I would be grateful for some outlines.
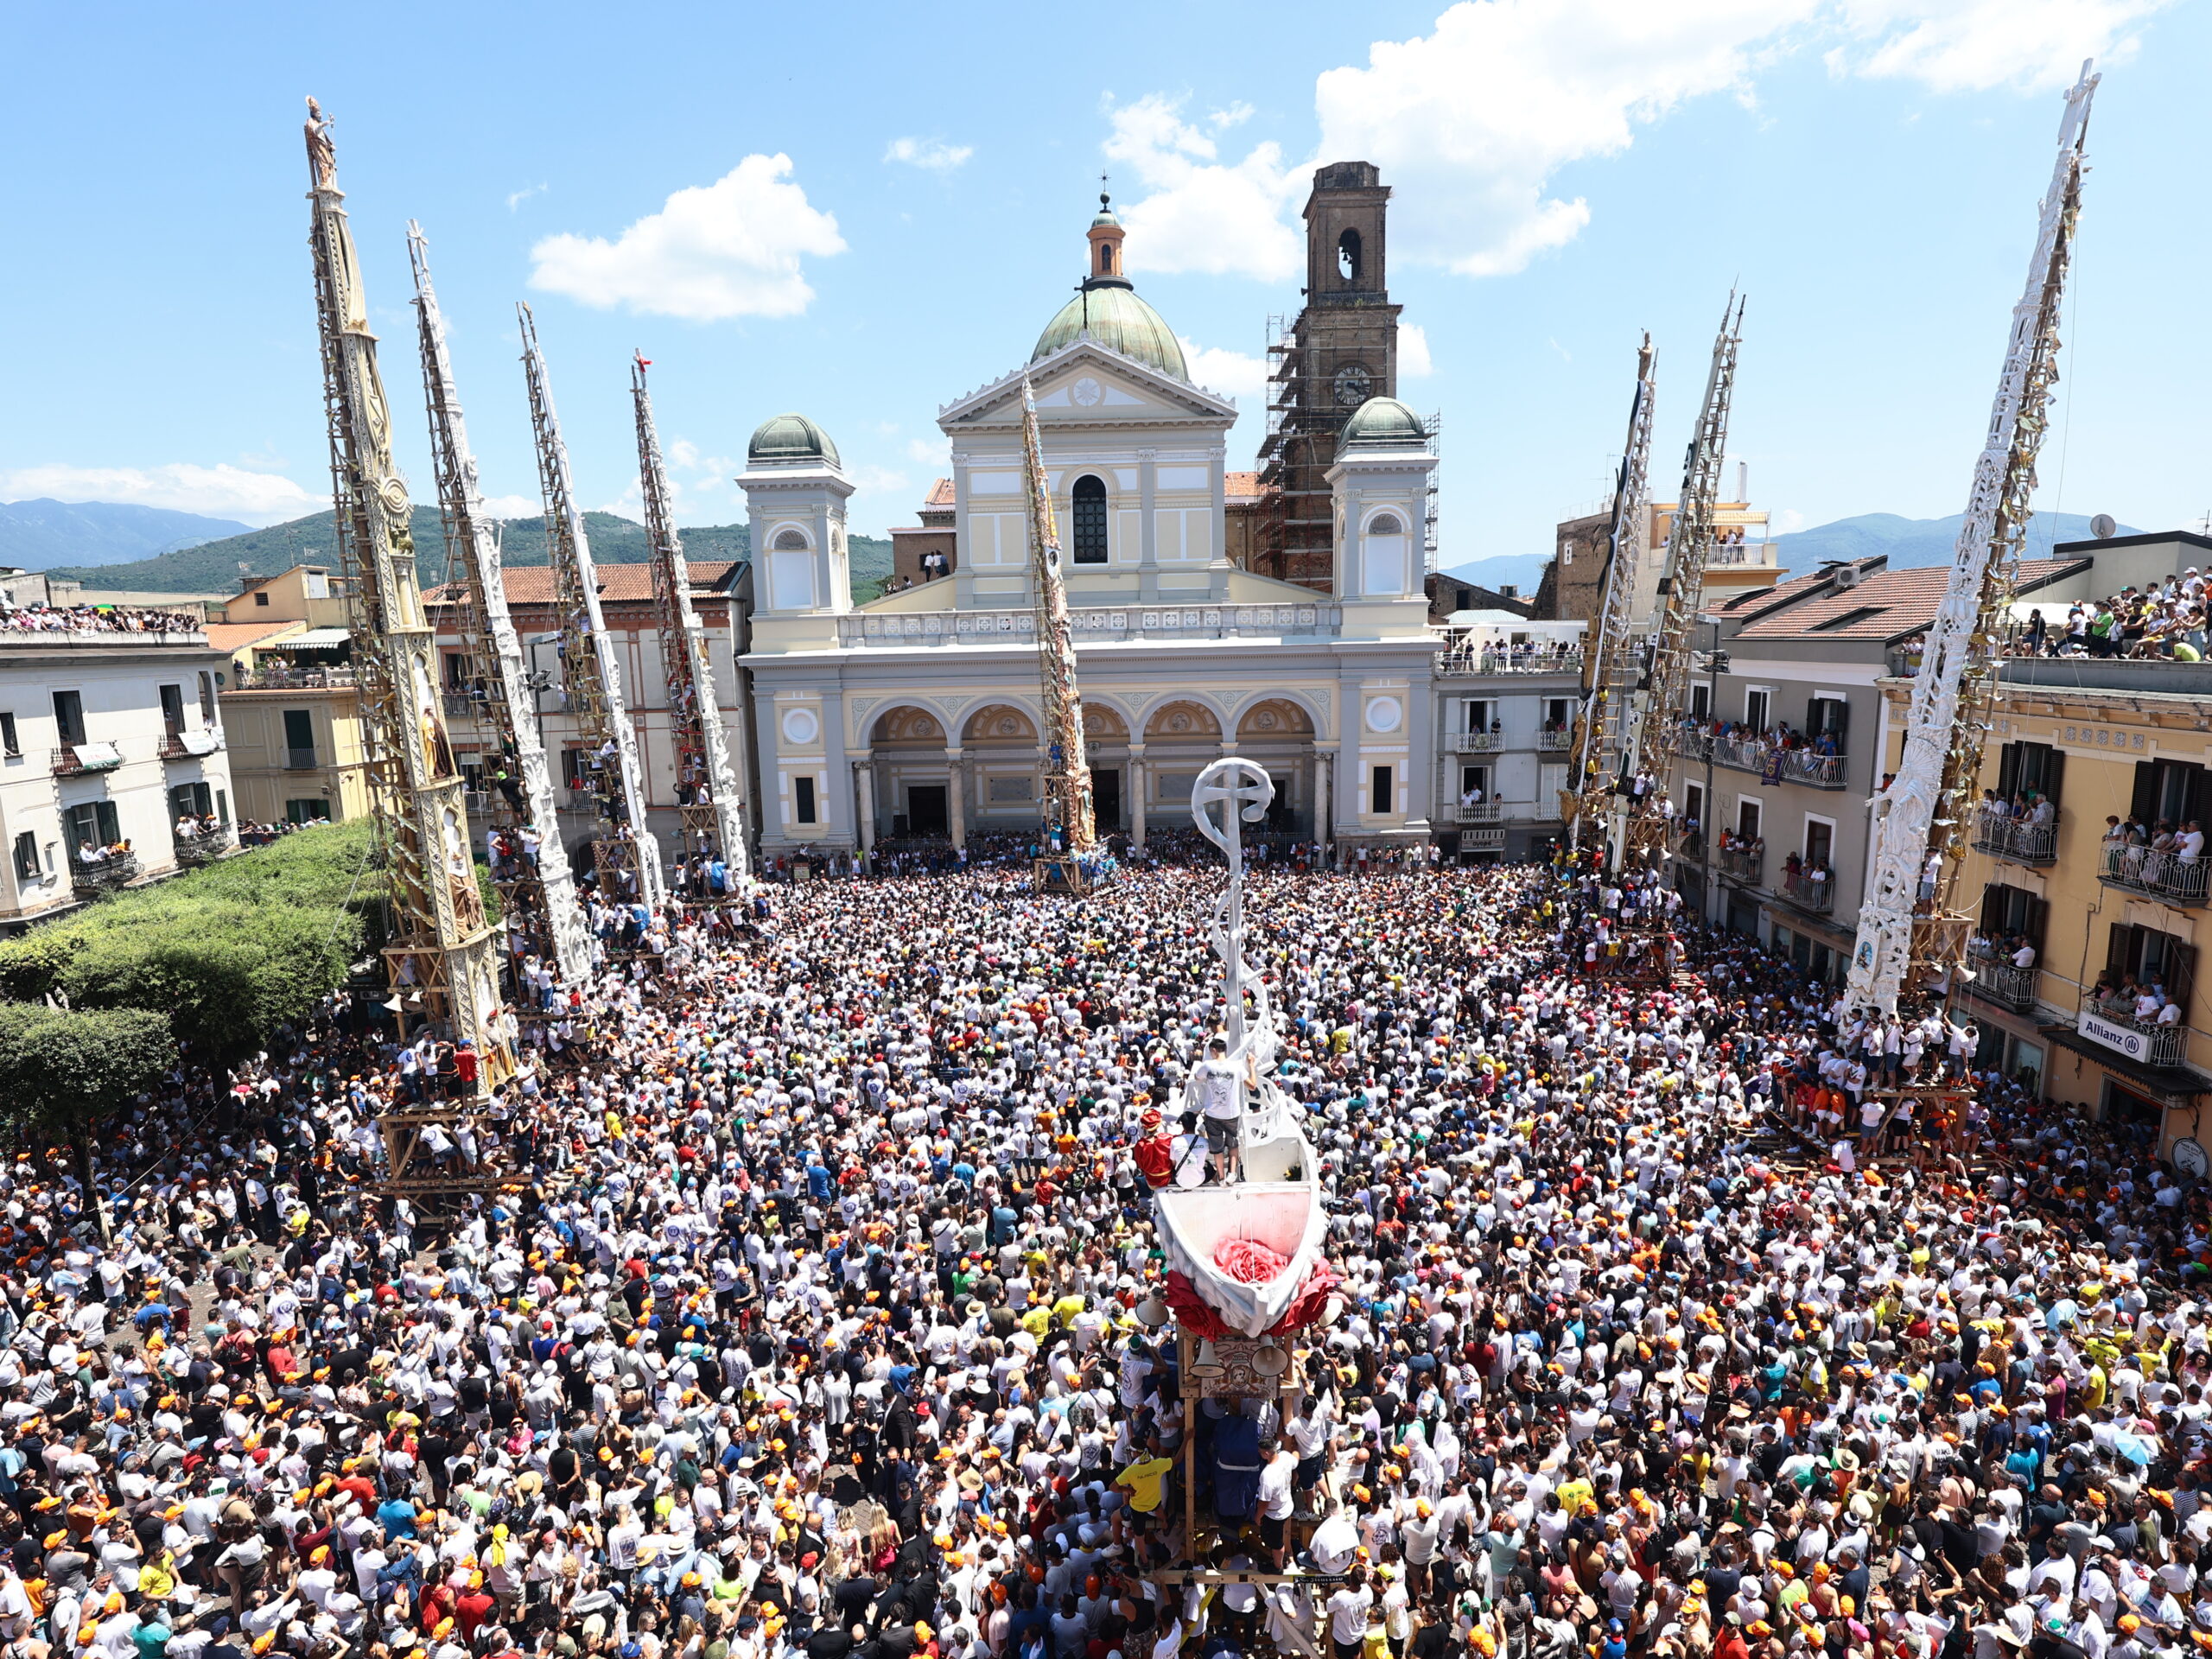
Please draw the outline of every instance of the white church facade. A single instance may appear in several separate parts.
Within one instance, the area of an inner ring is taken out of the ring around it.
[[[1135,293],[1121,267],[1121,226],[1103,207],[1089,231],[1084,288],[1048,325],[1026,363],[943,408],[938,423],[951,442],[951,573],[857,607],[850,600],[844,515],[853,489],[830,438],[802,416],[776,416],[754,433],[742,478],[755,556],[749,651],[762,851],[769,856],[869,848],[884,840],[1033,833],[1042,794],[1039,674],[1021,472],[1022,385],[1033,387],[1062,544],[1100,829],[1140,842],[1162,828],[1187,829],[1191,785],[1205,764],[1230,753],[1260,760],[1278,785],[1274,829],[1340,849],[1428,842],[1437,802],[1437,632],[1429,625],[1421,532],[1434,454],[1421,420],[1390,397],[1366,397],[1348,413],[1326,480],[1335,557],[1327,591],[1254,573],[1229,559],[1224,466],[1234,403],[1193,384],[1173,333]]]

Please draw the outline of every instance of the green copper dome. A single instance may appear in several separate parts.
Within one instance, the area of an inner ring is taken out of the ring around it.
[[[754,463],[818,461],[842,467],[841,458],[834,442],[817,423],[800,414],[786,413],[773,417],[758,428],[748,443],[748,461]]]
[[[1361,404],[1344,427],[1341,442],[1343,447],[1357,443],[1386,445],[1425,445],[1427,436],[1425,424],[1412,409],[1395,399],[1385,397],[1374,397]]]
[[[1087,329],[1090,339],[1185,384],[1190,378],[1183,353],[1174,334],[1163,319],[1120,279],[1107,278],[1096,282],[1062,308],[1039,337],[1031,361],[1039,361],[1082,337]]]

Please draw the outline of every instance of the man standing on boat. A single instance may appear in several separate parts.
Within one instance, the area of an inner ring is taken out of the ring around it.
[[[1243,1105],[1241,1069],[1228,1058],[1226,1038],[1217,1036],[1209,1041],[1207,1057],[1192,1068],[1190,1094],[1199,1112],[1217,1177],[1225,1184],[1241,1179],[1241,1132]]]

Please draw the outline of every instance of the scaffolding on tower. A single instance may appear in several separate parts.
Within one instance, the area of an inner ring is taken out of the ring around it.
[[[1041,852],[1034,865],[1038,889],[1084,893],[1098,880],[1092,779],[1088,760],[1071,622],[1065,592],[1062,550],[1042,456],[1039,420],[1031,386],[1024,374],[1022,423],[1024,481],[1043,709],[1042,733],[1046,753]]]
[[[410,1012],[456,1047],[451,1093],[442,1099],[391,1103],[378,1119],[385,1154],[383,1190],[391,1196],[435,1202],[490,1191],[502,1178],[503,1162],[486,1137],[490,1096],[515,1074],[514,1020],[499,992],[497,949],[476,880],[463,786],[441,709],[435,642],[417,581],[408,489],[392,456],[391,418],[336,169],[329,124],[311,98],[305,135],[311,175],[312,250],[334,488],[335,524],[356,667],[372,823],[389,881],[390,934],[383,952],[403,1032]]]
[[[1655,355],[1647,332],[1638,350],[1637,378],[1623,455],[1617,480],[1599,604],[1585,639],[1580,694],[1570,739],[1567,787],[1560,794],[1561,816],[1568,824],[1570,849],[1579,854],[1586,842],[1598,843],[1605,873],[1618,874],[1623,836],[1615,816],[1624,804],[1618,789],[1626,744],[1627,719],[1643,670],[1643,642],[1637,638],[1635,598],[1649,517],[1648,462],[1656,397]]]
[[[2065,103],[2053,176],[2040,207],[2038,232],[2022,296],[2014,308],[2005,362],[1942,601],[1925,635],[1896,772],[1878,795],[1870,875],[1846,986],[1846,1005],[1854,1011],[1895,1014],[1902,1000],[1956,990],[1972,923],[1956,908],[1955,888],[1967,850],[1983,746],[1998,690],[1998,649],[2021,559],[2058,359],[2058,325],[2079,210],[2087,124],[2098,78],[2087,60]]]
[[[642,905],[655,917],[664,908],[665,893],[658,849],[648,826],[638,741],[624,697],[615,643],[607,630],[586,528],[574,497],[569,463],[530,307],[518,306],[547,534],[561,628],[559,645],[566,709],[576,725],[580,742],[568,780],[572,790],[590,799],[597,818],[592,846],[594,877],[601,899],[608,904]]]
[[[681,861],[690,902],[719,905],[734,897],[749,866],[741,798],[713,677],[707,635],[692,601],[689,569],[674,520],[645,372],[650,361],[636,354],[632,382],[645,521],[652,550],[654,592],[676,762]],[[710,875],[717,863],[722,868],[719,880]]]
[[[553,965],[563,984],[579,985],[590,973],[590,940],[565,855],[550,769],[535,721],[519,712],[535,706],[522,648],[507,603],[499,537],[482,499],[428,262],[427,240],[417,224],[409,222],[409,246],[416,287],[419,343],[435,476],[447,550],[446,601],[454,612],[462,641],[463,683],[453,689],[490,743],[482,810],[485,821],[507,841],[512,851],[493,865],[493,882],[501,899],[502,922],[517,944],[505,952],[509,998],[517,999],[516,970],[527,955]]]

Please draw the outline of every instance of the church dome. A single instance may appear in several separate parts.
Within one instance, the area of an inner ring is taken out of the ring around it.
[[[756,463],[823,461],[836,467],[842,466],[838,450],[830,437],[811,419],[794,412],[774,416],[757,428],[747,446],[748,462]]]
[[[1378,396],[1363,402],[1351,417],[1342,431],[1341,447],[1359,444],[1393,445],[1425,445],[1428,435],[1423,421],[1411,408],[1394,398]]]
[[[1093,340],[1185,384],[1190,378],[1182,349],[1169,325],[1122,279],[1103,277],[1094,282],[1062,308],[1039,335],[1030,361],[1040,360],[1087,334]]]

